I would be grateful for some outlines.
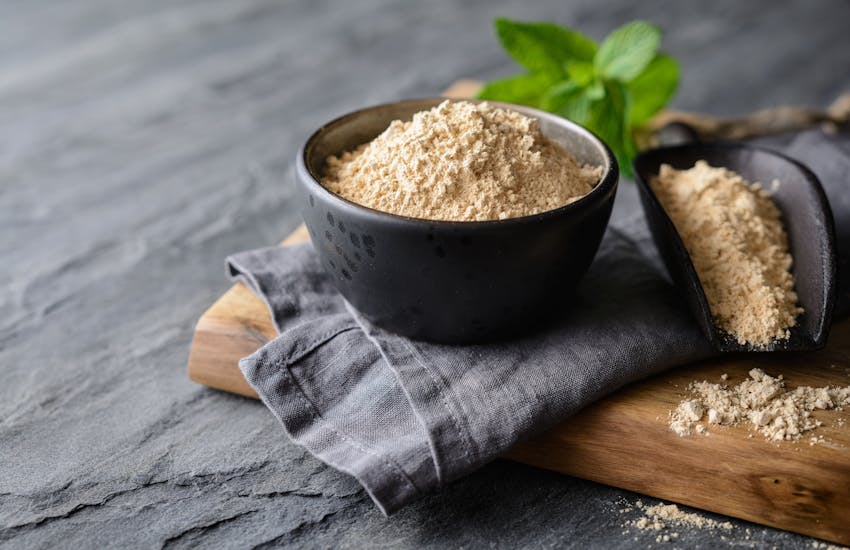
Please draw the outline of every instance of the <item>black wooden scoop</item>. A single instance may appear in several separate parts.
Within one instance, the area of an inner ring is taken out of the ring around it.
[[[640,154],[634,162],[634,170],[641,194],[641,200],[652,235],[669,272],[707,338],[717,351],[799,351],[820,349],[826,344],[836,293],[836,257],[833,217],[820,181],[808,168],[786,156],[760,147],[734,143],[691,143],[652,149]],[[705,160],[712,166],[732,169],[750,182],[760,182],[769,190],[782,215],[793,260],[792,270],[799,302],[805,311],[790,332],[790,338],[776,342],[767,348],[757,349],[739,344],[727,333],[715,325],[702,287],[688,253],[672,222],[649,186],[650,179],[657,175],[662,164],[668,164],[677,169],[691,168],[699,160]],[[772,180],[779,180],[780,186],[775,190],[771,189]]]

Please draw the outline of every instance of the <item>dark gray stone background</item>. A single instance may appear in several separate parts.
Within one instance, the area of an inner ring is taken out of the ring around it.
[[[0,517],[0,546],[18,548],[139,546],[478,547],[568,546],[614,548],[656,545],[654,536],[625,528],[615,499],[636,500],[638,495],[501,460],[387,520],[353,480],[326,467],[287,440],[270,414],[258,403],[198,386],[186,380],[185,369],[193,324],[205,308],[228,287],[222,261],[228,253],[277,242],[300,222],[292,203],[292,158],[301,139],[317,125],[350,109],[396,98],[435,95],[456,78],[504,76],[515,69],[494,40],[489,21],[496,15],[553,20],[577,26],[597,38],[621,23],[641,16],[665,28],[665,48],[684,62],[684,78],[676,107],[734,114],[784,102],[824,105],[850,86],[850,2],[752,1],[683,2],[598,0],[392,2],[388,0],[275,2],[263,0],[215,1],[9,0],[0,4]],[[811,539],[736,521],[731,534],[680,529],[679,547],[753,546],[810,547]]]

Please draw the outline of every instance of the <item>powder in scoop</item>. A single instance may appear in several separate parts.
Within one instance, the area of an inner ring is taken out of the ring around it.
[[[705,381],[694,382],[688,386],[692,397],[681,402],[671,414],[670,429],[679,436],[690,435],[692,428],[705,427],[698,423],[704,419],[710,424],[721,425],[735,425],[746,421],[769,440],[800,440],[805,433],[817,429],[823,423],[811,415],[811,411],[835,409],[850,405],[850,387],[820,387],[800,386],[788,391],[782,376],[772,377],[760,369],[755,368],[749,371],[749,378],[733,386]]]
[[[328,158],[323,186],[349,200],[378,210],[411,217],[438,220],[473,221],[503,219],[534,214],[558,208],[574,201],[586,194],[598,183],[603,172],[601,167],[582,165],[565,149],[542,134],[536,119],[486,103],[456,102],[445,101],[435,108],[415,114],[410,122],[395,121],[378,137],[350,152]]]
[[[761,348],[769,346],[773,341],[789,338],[788,329],[796,324],[796,318],[803,310],[797,304],[797,296],[793,289],[794,279],[790,271],[792,259],[788,251],[787,237],[780,218],[780,212],[760,183],[751,184],[733,171],[709,166],[705,161],[698,161],[692,169],[677,170],[668,165],[662,165],[659,175],[651,180],[651,187],[676,227],[694,264],[716,324],[730,334],[741,344]]]

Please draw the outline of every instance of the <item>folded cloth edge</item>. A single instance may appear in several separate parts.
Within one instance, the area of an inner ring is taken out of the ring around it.
[[[289,369],[288,363],[281,360],[269,360],[268,348],[263,348],[239,361],[239,367],[248,382],[255,390],[264,404],[281,424],[289,438],[303,447],[313,456],[336,469],[352,476],[359,482],[384,515],[389,515],[423,493],[403,471],[400,467],[347,435],[336,430],[326,422],[301,388]],[[356,326],[338,328],[338,330],[315,342],[314,347],[320,346],[326,341],[346,331],[362,329]],[[309,439],[302,438],[301,429],[309,426],[311,431]],[[337,445],[321,445],[321,441],[328,441],[335,435]],[[378,469],[370,465],[379,461],[387,469]],[[272,404],[266,396],[275,396],[279,398]],[[345,449],[349,454],[343,454],[339,443],[343,443]],[[313,348],[303,349],[304,354],[309,353]],[[392,472],[393,476],[387,476],[385,472]],[[352,455],[357,457],[356,461],[351,460]],[[276,354],[281,357],[287,354]]]

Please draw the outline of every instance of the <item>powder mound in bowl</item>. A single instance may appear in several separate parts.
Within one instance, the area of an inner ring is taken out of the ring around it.
[[[690,256],[702,286],[715,323],[729,334],[740,344],[760,348],[768,347],[774,341],[787,339],[797,317],[803,310],[797,303],[787,236],[781,221],[781,214],[769,195],[759,183],[750,183],[733,171],[708,165],[705,161],[698,161],[692,169],[678,170],[663,164],[658,175],[649,184],[678,231]]]
[[[514,111],[493,106],[487,103],[453,102],[447,100],[430,110],[416,113],[408,123],[396,120],[378,137],[350,152],[328,158],[322,185],[333,192],[353,202],[381,211],[422,219],[461,221],[496,220],[531,215],[558,208],[574,201],[590,192],[599,181],[603,173],[602,167],[582,165],[563,147],[542,134],[537,120]]]

